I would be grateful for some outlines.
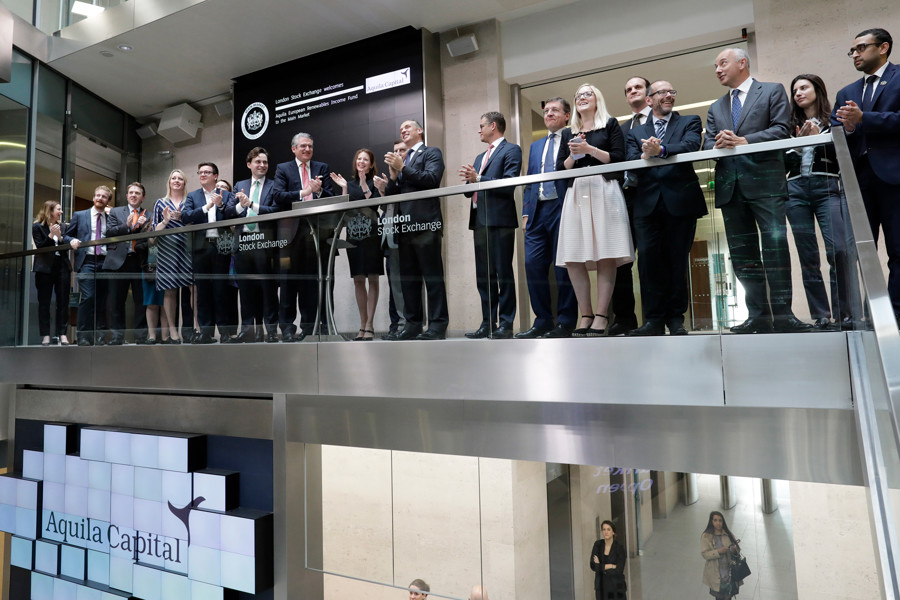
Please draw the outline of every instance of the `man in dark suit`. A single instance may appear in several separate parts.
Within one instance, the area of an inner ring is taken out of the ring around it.
[[[888,61],[892,48],[892,37],[886,30],[877,28],[866,30],[858,34],[848,55],[853,59],[855,69],[866,75],[838,92],[832,119],[835,125],[843,125],[872,231],[877,243],[879,235],[879,225],[883,230],[889,270],[888,289],[895,315],[900,323],[900,195],[900,68]]]
[[[556,267],[556,258],[561,210],[566,190],[566,180],[560,180],[525,186],[523,196],[522,222],[524,231],[525,268],[530,301],[535,317],[532,328],[515,335],[516,339],[551,338],[561,338],[570,337],[577,317],[577,304],[566,267]],[[567,100],[557,97],[543,102],[543,119],[548,131],[548,136],[531,143],[527,175],[554,172],[560,149],[560,132],[566,125],[570,116],[570,106]],[[550,278],[550,268],[554,269],[557,291],[557,311],[554,319],[552,308]]]
[[[513,267],[513,256],[518,219],[514,196],[515,186],[465,195],[472,198],[470,210],[469,229],[473,231],[477,288],[481,299],[482,323],[476,331],[464,334],[470,339],[512,339],[516,306],[515,283]],[[505,140],[506,119],[501,113],[493,111],[482,114],[479,129],[480,140],[488,145],[487,151],[477,156],[473,164],[461,166],[460,177],[468,183],[484,182],[517,177],[521,174],[522,160],[521,147]]]
[[[383,251],[385,256],[385,270],[389,286],[389,310],[390,324],[388,333],[381,338],[385,339],[397,335],[405,326],[404,308],[399,263],[399,253],[396,234],[391,226],[383,226],[381,230]],[[386,223],[391,223],[397,209],[397,204],[385,204],[382,220]],[[374,182],[381,195],[385,196],[388,177],[375,175]],[[405,159],[406,149],[401,139],[396,139],[393,144],[393,151]]]
[[[399,333],[389,338],[396,340],[433,340],[444,339],[449,321],[442,258],[442,212],[439,198],[400,202],[397,208],[398,245],[406,325]],[[401,124],[400,137],[407,149],[405,158],[398,152],[388,152],[384,159],[390,171],[385,194],[392,195],[439,188],[445,167],[441,151],[437,148],[424,146],[422,125],[414,120],[408,120]],[[428,329],[423,331],[425,309],[423,305],[422,288],[423,281],[427,292]]]
[[[615,321],[610,325],[607,336],[615,336],[626,334],[638,327],[635,312],[635,305],[632,262],[617,267],[616,279],[611,302]],[[647,94],[650,83],[646,78],[639,76],[628,78],[625,85],[625,97],[632,111],[631,117],[621,124],[623,134],[627,142],[631,130],[645,124],[651,111]],[[640,174],[627,172],[623,188],[633,240],[636,236],[634,221],[634,202]]]
[[[77,321],[77,338],[79,347],[105,343],[101,333],[105,323],[106,298],[107,292],[106,280],[99,276],[107,253],[106,244],[87,247],[79,247],[75,253],[75,269],[79,286],[80,298]],[[112,195],[111,189],[104,185],[96,187],[92,200],[93,208],[75,212],[67,228],[65,235],[86,242],[108,237],[106,208]]]
[[[698,218],[707,214],[705,199],[692,164],[685,163],[654,167],[637,172],[639,185],[635,188],[633,209],[644,324],[628,333],[633,336],[663,335],[667,326],[671,335],[687,335],[683,319],[689,304],[688,263]],[[668,81],[656,81],[649,88],[652,112],[645,124],[631,129],[626,138],[628,160],[670,157],[680,153],[698,151],[701,145],[702,123],[698,115],[681,116],[673,110],[676,92]]]
[[[789,257],[786,236],[785,202],[787,194],[783,153],[777,151],[721,158],[717,161],[715,175],[715,202],[722,212],[728,245],[734,270],[745,290],[745,299],[749,316],[744,322],[731,328],[734,333],[799,332],[811,330],[811,325],[798,320],[791,311],[792,292]],[[739,145],[789,138],[789,108],[787,96],[782,84],[757,82],[749,74],[749,57],[744,49],[724,49],[715,60],[716,78],[731,91],[713,103],[708,112],[704,149],[729,149]]]
[[[278,312],[277,292],[271,266],[273,252],[271,244],[275,241],[275,226],[271,223],[254,223],[241,226],[236,244],[235,261],[240,298],[241,330],[237,337],[238,342],[277,342]],[[251,179],[236,182],[234,199],[225,207],[226,218],[250,217],[274,212],[276,208],[273,197],[274,182],[266,177],[268,169],[268,153],[264,148],[255,147],[247,154],[247,166],[251,173]]]
[[[134,317],[134,341],[139,344],[145,343],[147,335],[146,309],[143,304],[143,285],[140,254],[135,251],[136,241],[127,241],[108,244],[106,258],[103,265],[103,271],[108,273],[109,300],[111,304],[111,345],[120,345],[124,343],[126,303],[129,288],[131,289]],[[107,237],[114,237],[138,233],[152,217],[142,206],[145,195],[145,187],[139,182],[134,182],[128,186],[126,196],[127,204],[113,208],[108,214],[108,222]]]
[[[279,316],[283,342],[301,341],[313,331],[318,308],[321,321],[325,313],[324,294],[320,298],[318,277],[319,265],[327,264],[327,248],[320,248],[320,262],[318,266],[314,236],[320,241],[329,237],[320,227],[312,232],[310,220],[291,218],[277,221],[277,238],[289,242],[280,255],[281,289]],[[311,135],[307,133],[297,133],[292,139],[291,148],[296,159],[277,165],[272,196],[278,210],[291,210],[294,202],[334,196],[328,164],[312,160],[314,145]],[[295,325],[299,300],[300,328]]]
[[[192,343],[203,344],[215,343],[215,327],[219,327],[220,343],[231,343],[237,324],[232,322],[234,312],[222,304],[227,298],[225,287],[231,284],[228,280],[231,255],[219,252],[219,228],[211,228],[192,233],[193,243],[192,264],[197,292],[197,318],[201,333]],[[201,187],[186,196],[182,213],[182,221],[192,224],[211,223],[226,220],[224,210],[227,204],[233,201],[233,193],[217,189],[218,169],[213,162],[202,162],[197,166]]]

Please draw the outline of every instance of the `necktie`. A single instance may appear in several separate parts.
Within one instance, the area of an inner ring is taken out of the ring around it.
[[[413,153],[412,151],[408,151],[405,156],[404,161],[404,165],[407,166],[410,164],[412,155]]]
[[[655,131],[655,137],[660,140],[662,140],[664,136],[666,128],[666,121],[662,119],[658,119],[655,123],[656,128]]]
[[[483,158],[479,171],[479,175],[483,172],[490,156],[494,144],[490,144]],[[473,207],[477,207],[478,192],[473,194]]]
[[[732,111],[733,131],[736,132],[738,124],[740,117],[742,105],[739,96],[739,90],[735,89],[732,92]]]
[[[301,188],[304,189],[309,185],[309,177],[308,168],[306,163],[301,163]],[[310,194],[305,197],[301,200],[307,200],[312,196]]]
[[[633,116],[629,129],[632,130],[640,126],[641,124],[641,113],[638,113]]]
[[[98,240],[102,238],[101,227],[101,216],[98,212],[96,219],[96,230],[94,239]],[[94,248],[94,252],[95,256],[101,255],[101,246],[97,244]]]
[[[128,221],[128,226],[130,231],[133,232],[136,230],[137,225],[137,221],[139,217],[138,211],[135,209],[131,209]],[[131,252],[135,251],[136,240],[131,240]]]
[[[876,87],[875,83],[877,76],[873,74],[868,76],[866,79],[866,87],[863,96],[862,111],[865,112],[871,110],[873,103]]]
[[[550,133],[543,158],[542,173],[555,172],[555,141],[556,133]],[[552,199],[556,197],[555,189],[555,185],[548,185],[548,189],[550,186],[553,190],[552,195],[546,194],[544,190],[544,181],[540,185],[540,197],[544,199]]]
[[[255,216],[258,214],[252,210],[253,204],[257,204],[259,200],[260,190],[260,181],[253,181],[253,188],[251,192],[251,205],[248,209],[248,216]],[[247,225],[247,230],[251,232],[256,230],[257,224],[255,223],[251,223]]]

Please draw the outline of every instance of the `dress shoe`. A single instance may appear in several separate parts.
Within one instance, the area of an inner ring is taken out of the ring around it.
[[[141,342],[140,341],[141,345],[155,345],[158,343],[157,338],[151,338],[147,337],[149,338],[143,338]]]
[[[277,334],[273,332],[274,333],[268,333],[265,339],[266,344],[267,343],[277,343],[279,340]]]
[[[220,340],[218,341],[222,344],[230,344],[239,343],[235,335],[235,337],[224,335],[220,335]],[[255,333],[250,339],[255,342]]]
[[[240,333],[233,339],[233,343],[256,343],[256,333],[252,330],[245,330]]]
[[[637,323],[631,323],[617,321],[611,325],[608,329],[607,336],[614,336],[627,335],[633,330],[637,329]]]
[[[847,317],[842,318],[840,322],[840,329],[843,331],[852,331],[855,326],[853,318],[849,316],[845,316]]]
[[[646,321],[641,327],[633,329],[626,334],[628,336],[661,336],[665,334],[665,327],[662,323],[655,321]]]
[[[670,320],[667,324],[669,334],[673,336],[677,336],[688,335],[688,332],[685,327],[682,319],[677,318]]]
[[[444,340],[446,337],[445,331],[437,330],[433,329],[429,329],[416,336],[416,340],[430,341],[437,340]]]
[[[760,317],[755,318],[749,318],[740,324],[730,328],[730,332],[738,334],[759,333],[771,333],[773,329],[772,323],[767,319]]]
[[[180,345],[182,344],[182,340],[178,338],[172,338],[170,337],[162,342],[163,344],[172,345]]]
[[[402,330],[395,335],[394,338],[395,340],[402,341],[414,339],[422,333],[421,327],[413,326],[407,326]]]
[[[88,340],[84,338],[80,338],[77,343],[79,347],[83,347],[92,346],[93,344]]]
[[[286,343],[290,343],[294,341],[293,337],[293,333],[289,332],[285,333],[282,333],[282,341]]]
[[[778,318],[775,321],[774,326],[774,330],[779,333],[794,333],[810,331],[813,327],[811,324],[802,322],[794,316],[792,314],[791,316]]]
[[[564,325],[560,324],[553,329],[549,331],[541,337],[545,339],[549,339],[570,338],[573,334],[572,330]]]
[[[518,333],[513,336],[517,339],[533,339],[542,337],[546,335],[550,330],[542,328],[536,326],[532,326],[531,328],[523,332]]]
[[[837,323],[833,323],[826,317],[821,317],[815,320],[812,327],[817,330],[826,331],[835,331],[839,329],[839,325]]]
[[[513,339],[513,331],[510,327],[504,326],[500,326],[491,333],[491,339]]]
[[[486,325],[481,325],[477,330],[473,332],[469,332],[465,333],[465,337],[469,339],[483,339],[491,337],[491,329],[497,329],[494,327]]]
[[[217,341],[210,335],[201,333],[199,336],[195,336],[191,343],[194,344],[212,344]]]
[[[123,345],[125,341],[121,338],[111,338],[107,343],[107,345]]]
[[[296,342],[302,342],[308,335],[306,331],[307,330],[301,329],[293,335],[293,341]]]

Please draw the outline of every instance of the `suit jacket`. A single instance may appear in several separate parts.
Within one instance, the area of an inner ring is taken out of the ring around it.
[[[606,573],[603,563],[603,558],[605,550],[605,539],[599,539],[594,543],[589,560],[589,566],[595,573],[595,590],[601,589],[602,581],[605,574],[609,580],[616,576],[616,584],[621,578],[621,585],[624,586],[624,570],[627,558],[627,554],[624,545],[613,539],[610,551],[610,557],[616,568],[614,573]],[[595,555],[601,560],[601,564],[595,564],[593,559]]]
[[[477,207],[470,207],[469,230],[480,226],[518,228],[518,219],[514,196],[515,186],[506,188],[495,189],[479,193]],[[481,182],[485,182],[517,177],[521,174],[522,162],[521,147],[504,139],[492,152],[482,172],[481,168],[485,153],[477,155],[473,166],[476,172],[481,171]],[[465,197],[472,197],[474,193],[466,193]]]
[[[529,152],[529,160],[526,175],[541,174],[541,165],[549,136],[545,137],[532,143]],[[537,205],[540,200],[540,184],[532,184],[524,186],[522,216],[530,216],[534,215]],[[557,199],[544,201],[553,204],[562,203],[566,190],[566,179],[561,179],[554,182],[557,194]],[[555,144],[560,145],[562,129],[557,134]],[[562,153],[563,149],[558,151]]]
[[[723,130],[733,130],[736,135],[746,138],[749,144],[788,138],[790,113],[787,94],[782,84],[761,82],[754,80],[743,103],[737,129],[733,127],[731,112],[731,90],[715,102],[708,111],[704,149],[713,149],[716,135]],[[737,186],[745,198],[754,199],[787,195],[786,186],[783,153],[779,151],[729,157],[718,159],[716,166],[715,183],[716,207],[722,207],[730,202]]]
[[[184,224],[203,224],[208,222],[208,213],[204,212],[203,209],[207,202],[204,190],[200,188],[189,193],[184,200],[181,219]],[[221,190],[222,200],[222,207],[213,207],[211,210],[216,210],[216,221],[222,221],[226,219],[224,210],[228,203],[233,202],[234,196],[232,192]],[[193,232],[193,247],[195,251],[203,248],[206,242],[205,239],[207,230]]]
[[[386,190],[386,195],[392,195],[439,188],[445,167],[440,149],[421,145],[409,158],[409,163],[403,167],[397,180],[389,181]],[[441,234],[443,228],[441,207],[439,198],[432,199],[400,202],[397,207],[396,215],[409,215],[412,222],[439,222],[441,226],[437,233]]]
[[[65,232],[65,237],[76,238],[83,242],[91,241],[91,233],[92,229],[91,216],[91,208],[86,210],[78,211],[73,214],[72,219]],[[75,251],[75,271],[79,273],[89,250],[93,253],[95,246],[91,246],[90,248],[82,247]],[[108,215],[104,214],[102,218],[107,219]]]
[[[257,214],[262,215],[276,212],[278,208],[274,200],[274,194],[275,184],[273,180],[266,178],[263,182],[258,201],[259,203]],[[246,208],[240,213],[236,212],[239,204],[238,198],[234,194],[231,201],[226,206],[224,211],[227,219],[249,217],[248,210]],[[237,182],[233,189],[237,191],[243,191],[248,197],[251,195],[253,178]],[[272,223],[268,222],[259,224],[259,231],[270,231],[274,232],[276,226]]]
[[[862,122],[858,124],[854,132],[847,135],[847,140],[854,162],[866,154],[873,170],[880,179],[892,185],[900,185],[900,67],[889,62],[882,78],[877,84],[872,108],[864,114]],[[861,107],[863,103],[862,98],[864,77],[840,90],[837,94],[834,111],[845,104],[846,100],[853,100]],[[832,123],[836,126],[841,126],[832,112]]]
[[[303,188],[298,166],[295,159],[277,165],[272,195],[276,211],[292,210],[293,202],[300,201],[300,192]],[[335,196],[329,174],[330,170],[326,163],[311,160],[309,164],[310,176],[311,180],[321,175],[322,181],[321,193],[316,197],[321,198]],[[280,239],[293,240],[296,235],[299,224],[299,219],[290,218],[277,221],[277,234]]]
[[[699,218],[707,213],[706,202],[695,171],[692,164],[669,164],[639,171],[639,180],[634,199],[634,212],[636,216],[647,216],[651,214],[661,200],[669,213],[674,216],[691,216]],[[665,147],[667,156],[700,150],[702,135],[702,124],[699,115],[682,116],[672,111],[662,142]],[[655,136],[655,118],[651,116],[644,125],[632,129],[626,136],[627,150],[627,160],[637,160],[641,158],[641,140]]]
[[[38,223],[34,223],[32,227],[32,233],[34,248],[41,248],[53,246],[58,244],[50,237],[50,230],[49,225]],[[33,256],[33,265],[32,270],[36,272],[47,273],[52,273],[53,264],[56,258],[56,253],[42,253]],[[71,270],[70,262],[68,258],[68,249],[60,252],[62,259],[61,263],[64,270],[69,271]],[[60,223],[61,237],[59,244],[66,244],[71,242],[73,238],[67,236],[62,232],[66,231],[65,224]]]
[[[139,227],[131,228],[127,225],[130,212],[130,206],[126,204],[122,206],[114,207],[108,214],[107,237],[114,237],[132,234],[140,231]],[[112,243],[107,245],[107,255],[103,266],[103,270],[117,270],[121,268],[132,245],[131,241]],[[145,211],[145,216],[150,222],[154,216],[142,206],[139,210]]]

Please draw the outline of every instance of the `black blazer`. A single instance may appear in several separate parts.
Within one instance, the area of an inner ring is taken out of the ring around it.
[[[91,209],[86,209],[73,213],[71,222],[68,225],[65,232],[65,237],[76,238],[83,242],[87,242],[91,241],[92,226],[91,220]],[[80,247],[75,252],[75,271],[79,273],[88,253],[89,248],[93,254],[95,247]],[[108,223],[108,215],[104,213],[102,219]]]
[[[208,214],[202,210],[207,202],[203,188],[200,188],[187,194],[183,204],[181,221],[186,224],[203,224],[208,222]],[[216,222],[226,220],[225,209],[228,204],[233,201],[234,195],[226,190],[219,190],[222,197],[222,207],[213,207],[216,212]],[[201,230],[192,233],[194,251],[199,251],[203,249],[206,243],[206,230]]]
[[[385,191],[387,196],[439,188],[445,167],[441,151],[437,148],[421,145],[409,159],[409,163],[403,167],[397,180],[389,181]],[[412,222],[422,223],[427,222],[436,222],[441,224],[441,228],[437,232],[442,234],[442,213],[439,198],[423,200],[400,202],[397,206],[397,215],[409,215]]]
[[[517,228],[519,222],[514,195],[516,187],[507,187],[480,193],[477,207],[470,207],[469,229],[473,230],[477,227],[498,227]],[[481,175],[481,182],[518,177],[522,169],[522,152],[519,146],[505,140],[493,151]],[[476,172],[480,170],[485,153],[481,153],[476,159],[473,165]],[[464,195],[471,198],[474,193],[468,192]]]
[[[625,589],[624,571],[627,558],[627,554],[624,545],[613,539],[609,557],[616,566],[616,568],[613,573],[609,573],[604,569],[603,558],[605,550],[605,540],[601,539],[594,542],[589,561],[589,566],[595,573],[595,579],[594,586],[596,591],[614,582],[617,586],[622,585],[621,590]],[[600,559],[600,564],[595,564],[593,558],[596,556]],[[606,582],[602,581],[606,578]]]
[[[660,166],[638,171],[639,184],[634,195],[634,212],[636,216],[649,216],[661,200],[671,215],[700,217],[707,214],[706,202],[695,171],[692,164],[683,163]],[[662,142],[665,147],[667,156],[700,150],[703,124],[697,115],[681,116],[676,112],[672,112]],[[627,160],[637,160],[641,159],[641,140],[655,136],[655,118],[651,115],[645,124],[631,130],[627,136]]]
[[[612,117],[606,122],[605,128],[584,132],[587,143],[610,153],[610,163],[621,162],[625,160],[626,152],[624,136],[621,128],[616,118]],[[570,154],[567,143],[574,137],[570,128],[564,128],[561,132],[561,147],[557,159],[557,171],[565,170],[564,161]],[[579,168],[603,165],[601,161],[591,156],[585,156],[575,162],[573,168]],[[616,180],[622,182],[624,178],[624,172],[603,176],[608,180]],[[566,185],[570,188],[574,180],[569,178]]]
[[[58,245],[56,241],[50,237],[48,224],[34,223],[32,227],[32,235],[35,248],[41,248]],[[57,257],[56,253],[48,253],[50,252],[33,255],[33,272],[48,273],[52,273],[53,264]],[[71,271],[71,267],[69,259],[69,252],[67,248],[65,251],[60,252],[61,264],[62,268],[67,272]],[[62,233],[66,230],[65,223],[59,223],[62,237],[58,244],[63,244],[70,243],[74,238],[68,236]]]

